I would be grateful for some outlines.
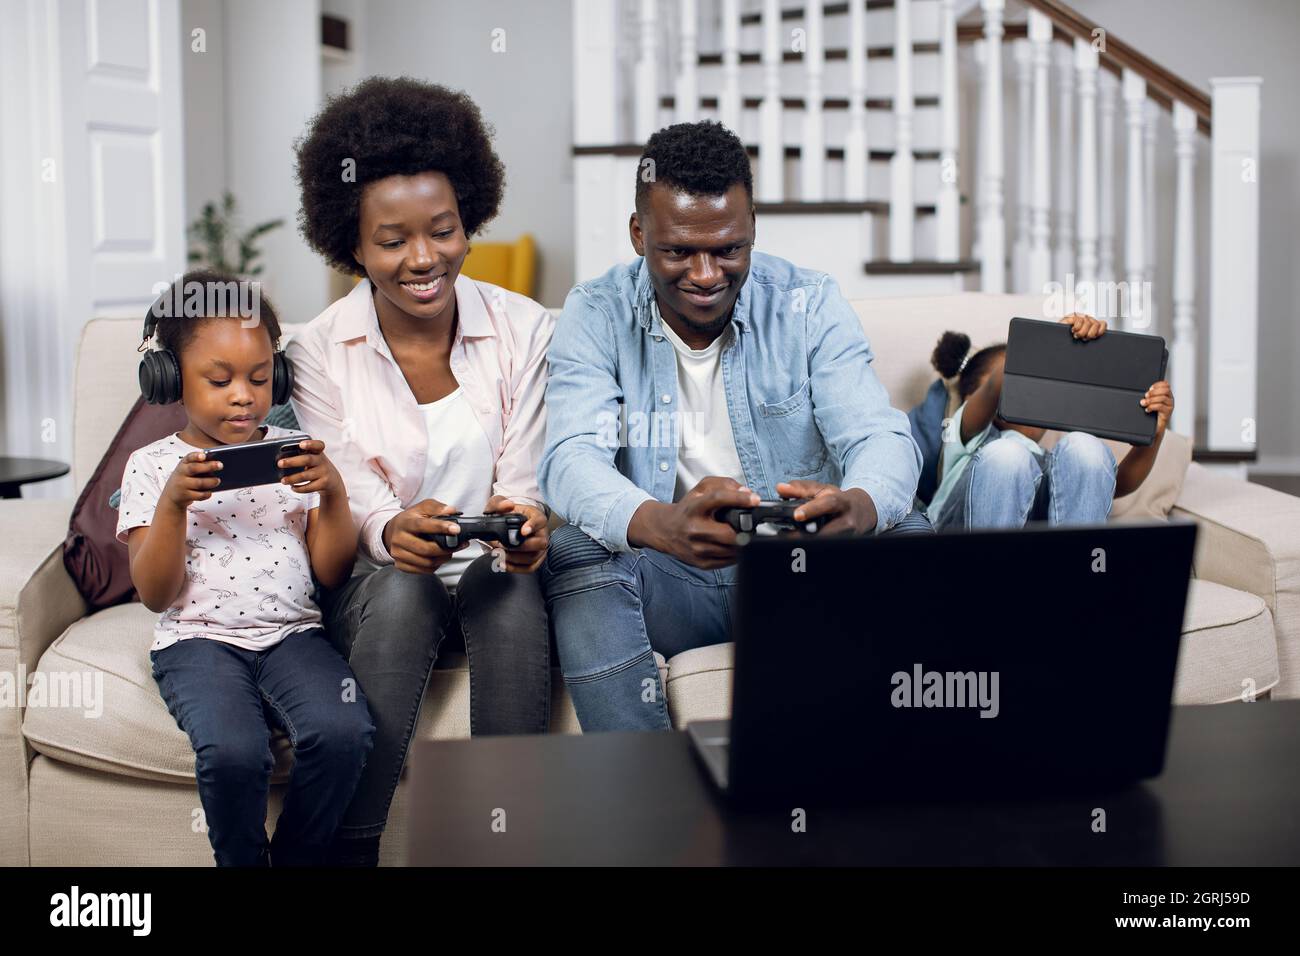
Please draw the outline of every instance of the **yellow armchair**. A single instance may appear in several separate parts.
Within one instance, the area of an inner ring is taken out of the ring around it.
[[[471,242],[471,248],[462,267],[462,273],[474,279],[491,283],[535,299],[536,263],[536,243],[531,234],[524,233],[513,243],[481,242]]]

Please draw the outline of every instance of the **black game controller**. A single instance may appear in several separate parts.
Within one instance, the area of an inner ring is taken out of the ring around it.
[[[522,543],[521,530],[527,519],[520,513],[505,513],[473,516],[463,516],[458,514],[438,515],[438,519],[454,522],[460,527],[460,534],[434,534],[433,540],[448,551],[456,550],[471,540],[498,541],[509,547],[519,547]]]
[[[739,534],[752,534],[759,525],[770,525],[781,530],[793,531],[800,530],[810,534],[818,532],[827,520],[825,516],[818,516],[803,522],[796,521],[793,516],[795,509],[813,500],[806,498],[761,501],[755,507],[730,507],[719,509],[716,513],[716,519],[728,524]]]

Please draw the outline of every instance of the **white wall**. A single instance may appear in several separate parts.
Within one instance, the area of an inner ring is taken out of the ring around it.
[[[471,4],[446,0],[374,0],[365,4],[365,33],[362,59],[366,73],[410,76],[466,91],[478,103],[486,120],[496,126],[496,148],[506,168],[507,189],[500,213],[480,238],[507,242],[528,231],[536,237],[539,249],[539,300],[546,305],[560,305],[573,283],[574,232],[572,166],[572,26],[569,0],[476,0]],[[492,52],[493,29],[504,29],[505,52]]]
[[[1212,76],[1262,76],[1260,184],[1259,395],[1258,445],[1262,461],[1300,458],[1300,415],[1295,414],[1300,387],[1300,330],[1296,330],[1300,303],[1300,120],[1294,96],[1300,88],[1300,4],[1293,0],[1238,0],[1231,4],[1208,0],[1070,0],[1073,7],[1165,67],[1208,93]],[[1172,141],[1166,115],[1163,119],[1157,155],[1157,197],[1160,207],[1158,283],[1168,284],[1172,235],[1173,171]],[[1208,231],[1209,154],[1202,148],[1197,155],[1198,228],[1201,250]],[[1207,285],[1201,277],[1197,321],[1202,324],[1208,308]],[[1202,358],[1207,343],[1201,338]]]

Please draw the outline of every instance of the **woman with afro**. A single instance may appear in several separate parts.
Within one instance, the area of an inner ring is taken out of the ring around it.
[[[318,315],[287,347],[296,374],[292,403],[302,429],[331,448],[349,491],[351,512],[360,532],[357,570],[348,582],[321,595],[328,630],[347,656],[370,706],[376,729],[373,751],[336,838],[332,863],[373,865],[431,670],[443,639],[463,640],[471,675],[470,730],[475,735],[546,732],[549,723],[550,675],[545,607],[535,572],[546,555],[548,514],[536,482],[545,429],[543,398],[553,318],[531,299],[459,274],[473,236],[495,216],[503,196],[504,172],[479,109],[465,94],[411,79],[374,77],[329,100],[296,146],[301,199],[300,228],[306,239],[334,268],[361,277],[354,290]],[[522,543],[514,547],[473,542],[446,549],[437,536],[460,534],[454,515],[511,514],[523,516]]]

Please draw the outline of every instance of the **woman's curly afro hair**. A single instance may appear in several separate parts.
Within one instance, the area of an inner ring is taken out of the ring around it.
[[[353,254],[358,242],[361,198],[365,185],[391,176],[436,171],[446,174],[457,197],[461,220],[467,237],[474,234],[497,214],[504,190],[504,168],[491,144],[492,129],[484,121],[476,104],[464,93],[406,77],[372,77],[331,98],[309,124],[305,135],[296,143],[297,175],[301,191],[300,230],[310,245],[342,272],[365,275]]]

